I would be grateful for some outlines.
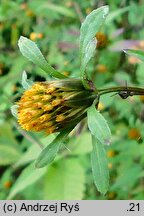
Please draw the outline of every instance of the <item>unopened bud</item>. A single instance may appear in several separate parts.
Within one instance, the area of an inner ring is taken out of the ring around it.
[[[30,89],[26,90],[17,104],[19,105],[18,110],[18,121],[22,128],[29,131],[44,131],[48,134],[55,132],[58,132],[68,127],[75,125],[84,117],[84,113],[86,113],[87,109],[93,102],[96,97],[95,93],[93,91],[87,90],[83,87],[81,80],[77,79],[66,79],[64,80],[60,80],[48,82],[38,82],[33,85]]]

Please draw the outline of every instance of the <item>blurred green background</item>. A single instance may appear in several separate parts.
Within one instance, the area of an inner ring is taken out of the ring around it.
[[[89,73],[98,88],[102,88],[110,86],[121,86],[128,85],[144,87],[144,64],[134,57],[124,55],[123,49],[127,48],[144,50],[144,6],[143,1],[133,1],[119,0],[113,1],[79,0],[75,1],[69,0],[42,0],[28,1],[17,0],[13,1],[7,0],[1,0],[0,5],[0,199],[92,199],[96,200],[103,199],[144,199],[144,101],[144,97],[135,96],[123,101],[118,95],[111,97],[108,95],[102,97],[98,108],[107,120],[112,132],[112,143],[107,149],[107,154],[109,162],[110,176],[110,187],[108,193],[104,196],[100,195],[93,182],[90,159],[91,145],[91,137],[85,121],[78,125],[65,142],[63,147],[52,165],[48,167],[40,169],[33,169],[33,161],[39,154],[41,150],[41,146],[47,145],[54,137],[54,135],[46,136],[40,133],[27,133],[19,127],[16,120],[11,114],[10,107],[19,99],[22,92],[21,79],[24,70],[28,73],[28,77],[33,81],[44,81],[48,78],[43,71],[25,59],[19,51],[17,44],[19,37],[22,35],[29,38],[37,43],[45,57],[51,65],[62,73],[71,77],[77,77],[80,75],[79,70],[80,66],[79,61],[79,29],[84,18],[94,9],[106,4],[110,6],[110,14],[107,19],[106,23],[101,31],[97,36],[99,43],[96,54],[88,68]]]

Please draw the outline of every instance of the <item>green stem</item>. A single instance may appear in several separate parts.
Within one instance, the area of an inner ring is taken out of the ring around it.
[[[100,96],[104,94],[115,92],[120,93],[122,91],[124,91],[128,93],[131,93],[130,96],[135,95],[144,95],[144,88],[133,87],[129,87],[125,86],[123,88],[123,86],[121,87],[114,87],[102,89],[97,89],[98,94],[99,92],[99,96]]]

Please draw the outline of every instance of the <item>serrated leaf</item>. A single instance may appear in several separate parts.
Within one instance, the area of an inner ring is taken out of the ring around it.
[[[13,144],[12,146],[8,145],[10,146],[6,145],[0,145],[0,165],[5,165],[3,166],[15,163],[20,157],[21,155],[19,151],[15,148],[14,148]]]
[[[132,56],[136,57],[142,61],[144,62],[144,51],[142,50],[135,50],[129,49],[125,49],[124,52],[129,55]]]
[[[47,170],[46,168],[40,169],[36,169],[34,165],[35,164],[31,164],[28,166],[23,170],[13,186],[10,191],[10,193],[7,199],[11,199],[17,194],[23,190],[27,187],[39,180],[46,172]]]
[[[56,156],[61,146],[63,141],[68,134],[69,134],[72,129],[68,129],[68,130],[63,131],[59,133],[57,137],[46,147],[43,149],[36,161],[35,165],[37,168],[41,168],[52,163],[52,162]]]
[[[85,189],[85,175],[83,167],[80,164],[77,159],[66,159],[65,157],[65,159],[61,161],[53,166],[50,167],[47,174],[45,179],[44,190],[44,199],[53,200],[79,200],[83,198],[84,191]]]
[[[108,165],[107,156],[104,147],[104,145],[100,142],[93,136],[92,135],[92,139],[93,149],[91,155],[91,159],[92,171],[94,182],[97,188],[100,193],[105,194],[107,192],[109,185],[109,174]]]
[[[89,61],[94,54],[96,46],[96,41],[95,37],[97,32],[101,30],[100,29],[102,26],[108,14],[109,8],[108,6],[104,6],[92,11],[86,18],[84,22],[82,24],[80,31],[80,53],[81,67],[82,77],[84,76],[84,72],[86,68],[86,66]]]
[[[22,87],[26,90],[30,88],[33,83],[33,82],[27,79],[27,75],[25,71],[23,71],[21,85],[22,83]]]
[[[20,50],[24,57],[25,56],[27,58],[42,69],[43,70],[49,74],[51,76],[58,78],[66,78],[65,76],[57,71],[52,67],[50,66],[42,54],[40,50],[36,44],[36,43],[25,37],[21,36],[18,42],[18,45]]]
[[[88,126],[90,131],[95,137],[97,139],[102,143],[107,145],[110,144],[111,136],[111,132],[109,127],[105,119],[99,112],[99,111],[96,110],[95,105],[94,103],[88,110],[87,112],[88,118]]]

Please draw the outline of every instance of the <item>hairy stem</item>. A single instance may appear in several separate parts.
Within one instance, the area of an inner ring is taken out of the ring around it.
[[[124,86],[124,87],[123,86],[119,87],[114,87],[102,89],[98,89],[97,91],[99,94],[100,97],[101,95],[114,92],[114,93],[118,93],[118,94],[123,91],[127,92],[129,95],[129,96],[138,95],[144,95],[144,88],[132,87]]]

